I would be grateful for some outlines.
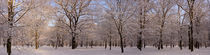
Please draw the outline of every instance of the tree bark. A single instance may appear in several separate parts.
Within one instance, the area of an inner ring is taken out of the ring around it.
[[[179,45],[181,51],[182,49],[182,37],[181,35],[181,40],[179,40]]]
[[[80,44],[81,47],[83,47],[83,39]]]
[[[109,47],[111,48],[109,48],[111,51],[112,44],[111,39],[112,39],[111,35],[109,41]]]
[[[8,55],[11,55],[11,36],[9,36],[9,38],[7,40],[7,51]]]
[[[90,44],[91,48],[93,48],[93,39]]]
[[[138,38],[137,47],[141,52],[142,48],[142,32],[139,33],[140,36]]]
[[[187,0],[189,9],[189,12],[188,12],[190,19],[189,31],[188,35],[189,33],[189,48],[192,52],[193,50],[193,46],[194,48],[193,43],[194,45],[193,41],[194,37],[193,39],[193,27],[194,23],[193,25],[194,13],[193,12],[194,4],[195,0]]]
[[[161,25],[160,36],[158,47],[158,50],[163,49],[163,44],[162,41],[163,43],[162,38],[162,31],[163,25]]]
[[[39,46],[38,41],[38,34],[36,29],[35,32],[35,49],[38,49]]]
[[[13,0],[8,0],[8,19],[9,23],[7,24],[9,24],[9,28],[10,30],[8,32],[9,36],[7,40],[7,51],[8,55],[11,55],[11,51],[12,53],[11,48],[11,41],[12,37],[11,39],[12,35],[12,31],[13,23],[13,19],[14,15],[13,17],[14,13],[13,4]]]
[[[75,36],[73,36],[72,39],[72,49],[76,49],[76,43]]]
[[[107,40],[105,40],[105,50],[107,47]]]
[[[123,38],[121,33],[119,33],[120,37],[120,42],[121,52],[124,53],[124,49]]]

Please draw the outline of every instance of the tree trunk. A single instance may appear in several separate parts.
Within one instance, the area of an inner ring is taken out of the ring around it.
[[[179,29],[178,33],[180,37],[179,44],[180,50],[182,50],[183,45],[181,44],[183,44],[181,32],[182,28],[180,26],[180,31]]]
[[[87,48],[88,48],[89,44],[88,38],[87,37],[85,45],[86,47]]]
[[[179,32],[178,30],[180,38],[179,43],[180,50],[182,50],[183,45],[181,44],[183,44],[181,32],[182,29],[181,26]]]
[[[126,48],[127,47],[126,43],[126,39],[124,37],[123,40],[123,47]]]
[[[198,41],[195,42],[195,46],[198,50],[200,47],[201,43]]]
[[[163,49],[163,45],[162,41],[163,43],[162,38],[162,28],[160,31],[160,37],[158,46],[158,50]]]
[[[64,39],[62,37],[61,41],[61,45],[59,46],[63,47],[64,45]]]
[[[158,50],[163,49],[163,39],[162,41],[163,34],[163,30],[165,22],[165,17],[166,19],[165,15],[166,17],[166,14],[161,17],[163,18],[161,22],[160,32],[160,36],[159,43]]]
[[[193,43],[194,45],[193,41],[192,32],[193,34],[192,30],[192,27],[189,27],[190,31],[188,32],[189,38],[189,48],[192,52],[193,50],[193,46],[194,48]]]
[[[72,39],[72,49],[76,49],[76,43],[75,36],[73,36]]]
[[[83,41],[81,41],[80,46],[83,47]]]
[[[140,35],[138,38],[137,47],[141,52],[142,48],[142,32],[139,32],[139,36]]]
[[[123,38],[121,33],[119,33],[120,37],[120,41],[121,53],[124,53],[124,49]]]
[[[146,46],[146,41],[144,39],[144,49]]]
[[[10,30],[8,32],[9,36],[7,40],[7,51],[8,55],[11,55],[11,51],[12,53],[11,48],[11,41],[12,37],[11,39],[12,35],[12,31],[13,23],[13,18],[14,16],[13,17],[14,13],[13,9],[14,11],[13,6],[13,0],[8,0],[8,14],[9,28]]]
[[[207,43],[209,42],[205,42],[204,44],[206,49],[207,47]]]
[[[109,46],[111,48],[109,48],[111,51],[112,44],[111,40],[112,38],[110,35]]]
[[[35,34],[35,49],[38,49],[39,46],[38,41],[38,34],[36,29]]]
[[[90,44],[91,48],[93,48],[93,39]]]
[[[105,50],[107,47],[107,40],[105,40]]]
[[[189,8],[189,12],[188,12],[190,19],[189,31],[188,35],[189,33],[189,48],[192,52],[193,50],[193,46],[194,48],[193,43],[194,45],[193,40],[193,24],[194,26],[193,22],[194,16],[193,10],[194,6],[193,8],[195,0],[190,0],[192,1],[187,0]]]
[[[9,38],[7,40],[7,51],[8,55],[11,55],[11,36],[9,36]]]
[[[179,43],[180,50],[182,50],[182,40],[180,40]]]

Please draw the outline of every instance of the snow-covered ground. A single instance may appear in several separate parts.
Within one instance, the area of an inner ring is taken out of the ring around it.
[[[85,48],[80,47],[74,50],[70,49],[72,48],[66,47],[58,48],[56,49],[51,47],[43,46],[36,50],[32,47],[13,47],[12,50],[12,55],[210,55],[210,48],[205,48],[197,49],[196,48],[194,52],[190,52],[186,47],[185,49],[181,50],[177,47],[173,48],[166,48],[162,50],[159,50],[159,51],[155,48],[151,47],[147,47],[142,50],[144,51],[139,51],[137,48],[133,47],[129,47],[125,48],[125,53],[121,53],[119,47],[113,48],[111,49],[113,50],[106,49],[105,51],[104,47],[97,47],[91,48],[87,48],[83,47]],[[5,48],[1,46],[0,49],[0,55],[7,55]]]

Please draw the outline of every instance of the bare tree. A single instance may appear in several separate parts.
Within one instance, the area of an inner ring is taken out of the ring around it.
[[[68,18],[68,22],[66,23],[65,24],[69,27],[72,38],[71,45],[72,43],[72,49],[75,49],[77,46],[76,38],[79,33],[77,33],[78,31],[78,26],[81,15],[82,16],[87,14],[87,8],[89,5],[91,1],[92,0],[59,0],[61,1],[57,1],[57,3],[61,8],[62,10],[63,8],[63,12],[61,13],[66,14],[64,15]]]
[[[197,0],[185,0],[181,1],[177,0],[176,3],[177,1],[177,5],[188,15],[186,17],[190,19],[188,19],[189,23],[188,28],[189,44],[188,42],[189,46],[189,48],[192,52],[194,49],[194,44],[197,44],[193,42],[196,42],[198,43],[197,39],[196,41],[195,41],[195,37],[199,35],[200,35],[200,31],[197,29],[199,29],[201,25],[200,24],[202,20],[202,18],[206,16],[206,13],[202,11],[206,10],[204,9],[206,8],[200,9],[202,6],[201,5],[202,3],[205,4],[203,0],[195,1]],[[197,35],[194,35],[195,34]]]
[[[125,24],[126,24],[126,20],[130,19],[133,15],[136,8],[132,6],[132,1],[124,0],[107,0],[106,3],[109,8],[107,8],[109,9],[105,11],[109,14],[109,15],[112,20],[112,24],[113,22],[118,32],[118,34],[120,38],[120,44],[122,54],[124,51],[124,48],[123,50],[124,46],[124,42],[123,44],[124,36],[123,34],[124,30],[123,32],[124,28]]]
[[[138,9],[136,17],[137,15],[137,23],[139,27],[138,34],[139,32],[139,36],[137,42],[137,48],[140,50],[142,50],[143,44],[144,31],[145,29],[146,23],[148,20],[147,18],[146,20],[147,12],[152,8],[150,6],[152,5],[149,5],[150,3],[149,4],[150,0],[140,0],[142,1],[137,1],[139,6]],[[145,43],[145,42],[144,41],[144,43]],[[144,46],[145,46],[145,45],[144,44]]]
[[[8,55],[11,55],[11,41],[13,34],[12,36],[13,32],[12,34],[13,30],[13,28],[15,24],[16,23],[31,9],[33,8],[32,4],[33,0],[29,1],[25,1],[24,3],[23,1],[21,2],[22,1],[10,0],[6,1],[8,2],[8,11],[7,9],[8,15],[7,14],[8,17],[5,16],[6,15],[1,15],[5,17],[3,18],[8,19],[7,21],[9,22],[7,23],[9,27],[9,31],[6,33],[8,33],[7,46],[7,51]],[[21,7],[20,5],[25,5],[25,7]],[[15,17],[18,13],[18,17],[17,18]]]

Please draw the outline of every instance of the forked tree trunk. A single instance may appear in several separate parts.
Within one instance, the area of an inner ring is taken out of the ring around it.
[[[193,22],[194,16],[193,10],[194,8],[194,4],[195,0],[187,0],[189,9],[188,15],[189,14],[190,21],[189,30],[189,34],[188,32],[189,36],[189,48],[192,52],[194,50],[193,47],[194,47],[193,44],[194,44],[193,41],[194,37],[193,39],[193,24],[194,26]]]

